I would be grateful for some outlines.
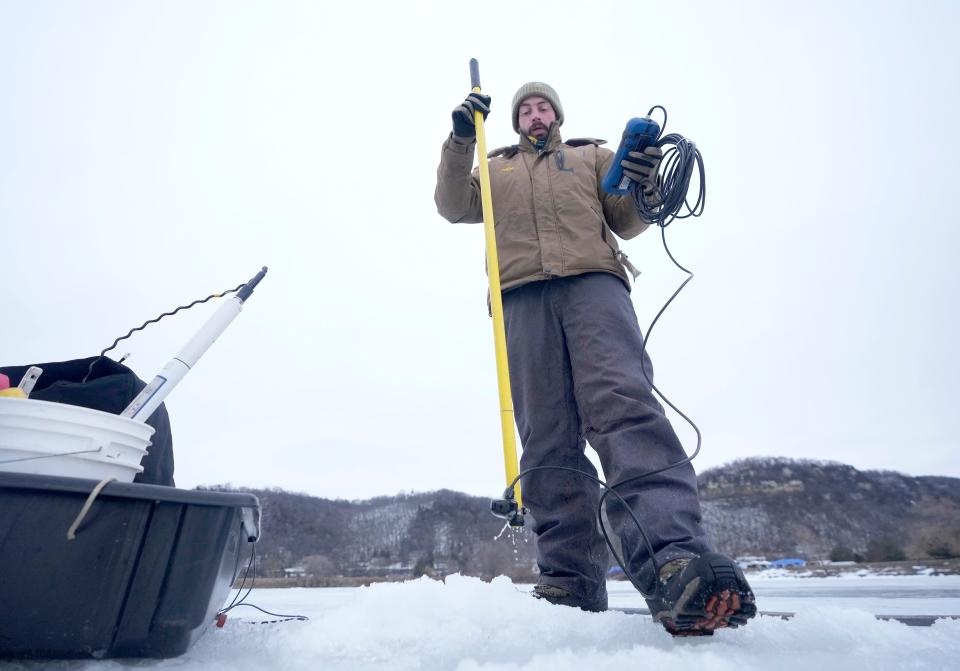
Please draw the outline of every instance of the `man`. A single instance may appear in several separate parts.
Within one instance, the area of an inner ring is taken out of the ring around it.
[[[685,459],[682,447],[642,371],[653,377],[631,300],[626,268],[636,274],[613,235],[629,240],[648,228],[638,215],[632,197],[607,195],[599,185],[614,155],[593,138],[562,142],[559,131],[565,117],[557,92],[542,81],[523,84],[512,100],[512,121],[520,143],[490,152],[490,173],[512,392],[522,447],[521,470],[560,466],[596,477],[596,470],[584,454],[586,441],[597,451],[606,477],[637,515],[653,550],[653,558],[629,514],[609,496],[608,516],[622,544],[625,568],[646,590],[653,616],[675,635],[710,634],[716,628],[742,625],[756,612],[753,596],[741,570],[729,558],[712,552],[702,526],[695,473],[689,463],[642,479],[638,477]],[[595,517],[601,492],[593,480],[568,470],[534,470],[522,480],[523,499],[534,519],[541,576],[533,594],[553,603],[599,611],[607,609],[605,576],[609,554]],[[443,146],[435,196],[439,213],[453,224],[483,221],[478,171],[472,169],[475,143],[474,110],[488,114],[490,97],[474,92],[452,112],[453,131]],[[651,146],[621,164],[652,199],[661,150]]]

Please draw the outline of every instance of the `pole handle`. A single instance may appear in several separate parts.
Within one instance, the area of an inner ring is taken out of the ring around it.
[[[477,59],[473,58],[470,61],[471,88],[478,89],[480,88],[479,64]]]

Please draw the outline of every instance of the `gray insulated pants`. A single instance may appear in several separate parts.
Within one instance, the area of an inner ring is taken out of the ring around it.
[[[652,381],[652,366],[645,352],[641,363],[642,336],[627,288],[618,277],[605,273],[589,274],[530,283],[503,294],[512,393],[522,447],[521,471],[542,466],[562,466],[596,476],[596,470],[584,454],[587,440],[598,453],[607,483],[613,485],[684,459],[682,445],[640,370],[643,364]],[[534,519],[541,583],[562,587],[586,600],[605,591],[608,550],[598,527],[597,510],[601,492],[598,484],[578,474],[557,470],[541,470],[525,476],[520,483],[523,500]],[[616,489],[639,519],[659,562],[711,551],[703,528],[694,469],[688,464]],[[654,583],[651,557],[633,522],[620,503],[608,495],[606,502],[610,522],[622,543],[628,568],[646,588]]]

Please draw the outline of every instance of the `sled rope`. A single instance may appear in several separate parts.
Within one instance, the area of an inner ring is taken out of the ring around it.
[[[90,493],[76,518],[67,531],[67,540],[74,540],[76,537],[76,533],[80,525],[91,508],[93,503],[105,486],[117,478],[111,476],[103,479],[96,485]]]

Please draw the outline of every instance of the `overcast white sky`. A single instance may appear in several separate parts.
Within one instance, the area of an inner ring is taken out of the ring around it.
[[[953,2],[715,2],[383,3],[136,1],[0,2],[0,306],[0,363],[19,364],[92,356],[128,329],[178,305],[243,282],[264,264],[271,270],[239,318],[169,398],[179,486],[228,482],[352,498],[445,487],[482,495],[498,495],[504,483],[491,326],[486,311],[482,229],[445,223],[432,202],[436,166],[453,107],[469,92],[468,60],[479,58],[484,89],[493,99],[487,139],[491,147],[514,143],[508,104],[519,84],[538,78],[555,86],[566,110],[565,137],[594,136],[617,142],[625,121],[660,103],[671,113],[667,129],[696,141],[706,160],[708,196],[705,216],[669,227],[670,250],[697,275],[649,341],[659,387],[701,426],[705,438],[698,469],[756,455],[838,460],[859,467],[960,476],[957,229],[959,5]],[[141,377],[150,379],[216,307],[208,304],[157,324],[118,347]],[[670,265],[655,230],[622,245],[643,274],[632,296],[644,328],[684,275]],[[674,422],[691,449],[693,432]]]

